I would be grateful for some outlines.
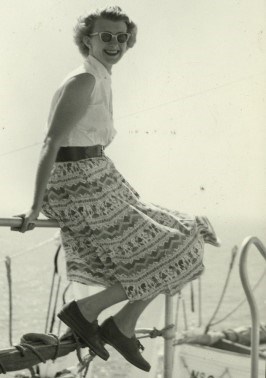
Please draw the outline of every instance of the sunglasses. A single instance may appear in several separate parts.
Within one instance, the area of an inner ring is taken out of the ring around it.
[[[98,33],[94,33],[90,34],[90,36],[94,36],[99,35],[101,40],[102,41],[106,43],[111,42],[114,37],[118,43],[123,44],[121,43],[126,43],[129,39],[131,35],[130,33],[123,33],[113,34],[109,32],[96,32]]]

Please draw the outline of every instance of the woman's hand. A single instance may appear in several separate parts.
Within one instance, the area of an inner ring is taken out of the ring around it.
[[[22,223],[20,227],[11,227],[11,230],[14,231],[18,231],[22,233],[24,233],[27,231],[33,230],[35,227],[35,223],[39,215],[40,211],[41,210],[31,209],[29,211],[23,214],[17,215],[15,216],[17,217],[21,217],[22,219]]]

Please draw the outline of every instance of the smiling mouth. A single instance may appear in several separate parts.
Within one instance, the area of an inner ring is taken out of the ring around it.
[[[110,56],[117,56],[119,54],[119,50],[104,50],[105,53]]]

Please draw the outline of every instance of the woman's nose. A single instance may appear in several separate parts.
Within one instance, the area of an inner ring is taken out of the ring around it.
[[[110,42],[109,41],[109,45],[114,46],[120,45],[119,44],[117,40],[116,36],[112,36],[112,38]]]

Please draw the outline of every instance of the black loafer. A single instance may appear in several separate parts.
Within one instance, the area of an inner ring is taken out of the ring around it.
[[[83,341],[86,346],[90,348],[93,352],[106,361],[109,357],[109,353],[105,348],[99,333],[99,328],[97,320],[90,322],[85,319],[81,313],[76,302],[73,301],[68,304],[66,304],[63,308],[58,314],[59,319],[63,321],[67,326],[71,328],[74,333]]]
[[[151,367],[149,363],[143,358],[140,352],[140,349],[144,350],[144,348],[139,341],[135,336],[131,338],[126,337],[118,328],[115,323],[113,317],[106,319],[100,327],[100,334],[104,342],[105,342],[113,347],[129,362],[140,369],[148,372]]]

